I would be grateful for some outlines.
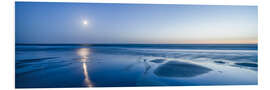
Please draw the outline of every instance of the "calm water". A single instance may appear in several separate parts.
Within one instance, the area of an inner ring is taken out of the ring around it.
[[[16,88],[47,88],[70,87],[113,87],[124,86],[122,87],[131,86],[181,86],[214,85],[257,85],[257,61],[257,45],[250,44],[246,45],[194,45],[188,44],[184,45],[174,44],[106,44],[84,45],[65,44],[51,45],[30,45],[16,44],[16,71],[15,80]]]

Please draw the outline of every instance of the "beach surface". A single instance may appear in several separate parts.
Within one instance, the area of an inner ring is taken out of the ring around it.
[[[59,45],[21,44],[16,44],[15,79],[15,84],[16,88],[52,88],[75,87],[119,87],[142,86],[191,86],[214,85],[257,85],[258,75],[257,45],[253,44],[246,44],[242,45],[238,44],[228,45],[200,45],[164,44],[115,44],[81,45],[68,45],[63,44]]]

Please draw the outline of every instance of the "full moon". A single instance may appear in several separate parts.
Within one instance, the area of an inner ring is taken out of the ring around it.
[[[86,25],[88,24],[88,21],[87,20],[83,20],[83,24]]]

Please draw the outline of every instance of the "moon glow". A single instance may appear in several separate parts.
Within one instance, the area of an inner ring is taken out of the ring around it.
[[[88,21],[87,20],[83,20],[82,24],[83,23],[85,25],[89,24],[88,23]]]

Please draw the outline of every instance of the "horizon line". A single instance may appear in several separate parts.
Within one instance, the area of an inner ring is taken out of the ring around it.
[[[184,44],[188,45],[192,44],[194,45],[198,44],[196,45],[220,45],[218,44],[223,45],[242,45],[240,44],[244,45],[253,44],[257,44],[258,46],[258,43],[15,43],[15,45],[93,45],[97,44],[95,45],[100,44],[181,44],[186,45]]]

